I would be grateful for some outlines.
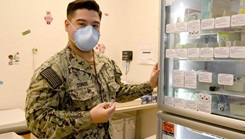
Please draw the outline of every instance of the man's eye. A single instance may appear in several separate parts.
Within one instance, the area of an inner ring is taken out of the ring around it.
[[[78,24],[82,27],[87,26],[83,23]]]
[[[95,28],[98,28],[100,26],[96,25],[92,25],[94,29]]]

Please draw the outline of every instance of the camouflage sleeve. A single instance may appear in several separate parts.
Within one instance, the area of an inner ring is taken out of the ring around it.
[[[58,139],[67,138],[67,136],[72,134],[78,132],[83,129],[91,127],[90,119],[90,115],[89,111],[67,111],[59,109],[59,102],[64,96],[64,90],[62,90],[62,85],[54,89],[39,73],[36,77],[33,77],[32,81],[27,91],[26,104],[26,109],[25,107],[27,125],[30,131],[39,138],[51,138]]]
[[[153,90],[148,81],[144,83],[131,85],[132,84],[123,84],[121,81],[121,77],[122,73],[120,69],[115,63],[112,59],[112,64],[114,65],[115,77],[116,82],[120,85],[120,89],[117,91],[116,96],[116,101],[119,102],[126,102],[134,100],[144,95],[151,93]]]

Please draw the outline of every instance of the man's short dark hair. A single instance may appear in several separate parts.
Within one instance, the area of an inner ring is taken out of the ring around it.
[[[95,2],[97,1],[91,0],[76,0],[74,1],[69,3],[67,9],[67,19],[72,20],[70,19],[74,16],[74,12],[79,9],[83,9],[92,10],[97,12],[101,20],[102,16],[102,11],[101,13],[99,5]]]

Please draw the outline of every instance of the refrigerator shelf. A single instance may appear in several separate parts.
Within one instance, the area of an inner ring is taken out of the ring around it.
[[[231,63],[244,63],[245,61],[245,59],[243,58],[237,59],[239,58],[217,58],[209,59],[205,60],[201,58],[197,58],[193,59],[195,58],[191,59],[178,59],[174,58],[176,59],[166,59],[169,61],[174,60],[174,62],[183,61],[193,61],[208,62],[223,62],[228,63],[226,62]]]
[[[225,90],[219,91],[211,91],[205,90],[195,89],[180,87],[175,87],[171,86],[172,89],[181,89],[188,90],[192,92],[199,93],[213,94],[222,95],[232,96],[234,97],[245,98],[245,92],[240,92],[226,91]]]
[[[245,32],[245,29],[244,28],[245,26],[237,26],[239,27],[230,27],[220,28],[204,29],[200,29],[200,33],[201,37],[203,35],[215,35],[220,32],[225,32],[234,33],[241,32]],[[179,32],[171,32],[167,33],[166,31],[166,34],[170,34],[183,33],[188,33],[188,31],[181,31]]]
[[[228,117],[237,119],[244,120],[245,122],[245,117],[243,116],[235,115],[231,113],[230,108],[229,110],[221,111],[217,109],[214,110],[213,108],[212,113],[213,114],[214,114]]]

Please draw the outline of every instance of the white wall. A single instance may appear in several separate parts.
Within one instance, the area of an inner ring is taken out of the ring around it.
[[[18,1],[16,0],[9,0],[5,1],[1,1],[0,10],[1,19],[0,24],[0,36],[1,40],[0,55],[0,81],[3,81],[3,85],[0,85],[0,109],[17,108],[24,108],[26,92],[28,86],[34,69],[38,67],[43,62],[48,58],[65,47],[67,43],[67,35],[64,29],[64,21],[66,17],[66,6],[71,1],[31,0]],[[151,65],[138,65],[137,62],[138,45],[143,44],[152,44],[158,47],[159,0],[154,1],[150,0],[96,0],[100,5],[103,12],[109,14],[109,16],[103,15],[101,26],[101,37],[100,42],[106,45],[106,55],[115,60],[125,74],[125,62],[121,61],[122,50],[132,50],[134,53],[134,59],[131,63],[129,72],[127,78],[130,83],[142,82],[148,80],[153,66]],[[8,55],[17,53],[15,52],[20,52],[20,61],[18,65],[8,65]],[[54,19],[51,25],[47,25],[44,20],[44,16],[46,15],[46,11],[50,11]],[[24,37],[21,33],[29,29],[32,32]],[[38,48],[38,54],[32,55],[32,48]]]
[[[133,51],[133,60],[130,65],[130,70],[127,76],[127,81],[133,83],[139,83],[144,81],[148,81],[153,67],[153,65],[139,65],[138,62],[138,54],[139,46],[142,45],[149,45],[155,47],[156,51],[155,61],[156,60],[157,61],[158,54],[159,32],[159,13],[160,4],[159,0],[124,0],[123,11],[123,24],[120,25],[124,28],[123,37],[123,50],[129,50]],[[123,71],[124,74],[125,72],[125,62],[122,62],[121,68]],[[122,78],[126,78],[125,76]]]

